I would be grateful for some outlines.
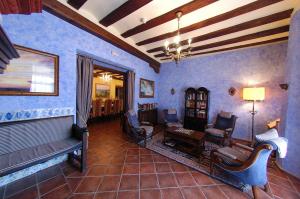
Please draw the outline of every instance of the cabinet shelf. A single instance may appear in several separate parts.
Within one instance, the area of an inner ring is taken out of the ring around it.
[[[190,129],[202,131],[204,131],[205,126],[207,125],[208,117],[209,97],[209,92],[206,88],[202,87],[198,89],[192,88],[188,88],[185,92],[185,109],[184,126],[185,128]]]

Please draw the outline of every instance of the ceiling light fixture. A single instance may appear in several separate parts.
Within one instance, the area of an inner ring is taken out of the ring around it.
[[[111,81],[112,79],[112,75],[110,75],[107,73],[102,73],[102,76],[100,78],[105,81]]]
[[[178,22],[178,27],[177,34],[174,38],[174,43],[170,45],[169,41],[167,39],[165,42],[165,47],[164,51],[165,55],[172,58],[176,63],[177,65],[181,58],[190,56],[191,50],[191,46],[192,38],[188,39],[188,48],[184,49],[183,50],[180,34],[180,19],[182,15],[182,12],[180,11],[178,12],[176,12],[176,14]],[[172,51],[170,51],[170,49],[175,49]]]

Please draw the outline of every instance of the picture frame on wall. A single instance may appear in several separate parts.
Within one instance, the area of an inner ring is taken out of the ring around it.
[[[141,78],[140,79],[140,93],[139,91],[140,98],[152,98],[154,97],[155,87],[155,83],[154,81]]]
[[[110,98],[110,86],[105,84],[96,83],[95,86],[95,97],[98,98]]]
[[[0,95],[4,95],[33,96],[59,96],[59,56],[45,52],[17,45],[13,45],[21,57],[12,59],[5,69],[0,73]]]

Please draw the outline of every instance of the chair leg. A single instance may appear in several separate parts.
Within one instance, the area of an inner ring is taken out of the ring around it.
[[[258,198],[258,194],[259,190],[258,191],[259,187],[256,186],[252,186],[252,191],[254,199],[257,199]]]
[[[272,194],[269,183],[267,182],[264,186],[264,191],[271,196],[272,196]]]

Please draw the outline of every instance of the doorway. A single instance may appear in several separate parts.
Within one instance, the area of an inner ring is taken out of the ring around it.
[[[93,76],[92,96],[92,100],[91,113],[89,119],[89,123],[94,122],[98,122],[110,120],[119,120],[124,113],[125,109],[126,99],[126,73],[118,70],[107,68],[103,66],[96,64],[98,65],[94,65]]]

